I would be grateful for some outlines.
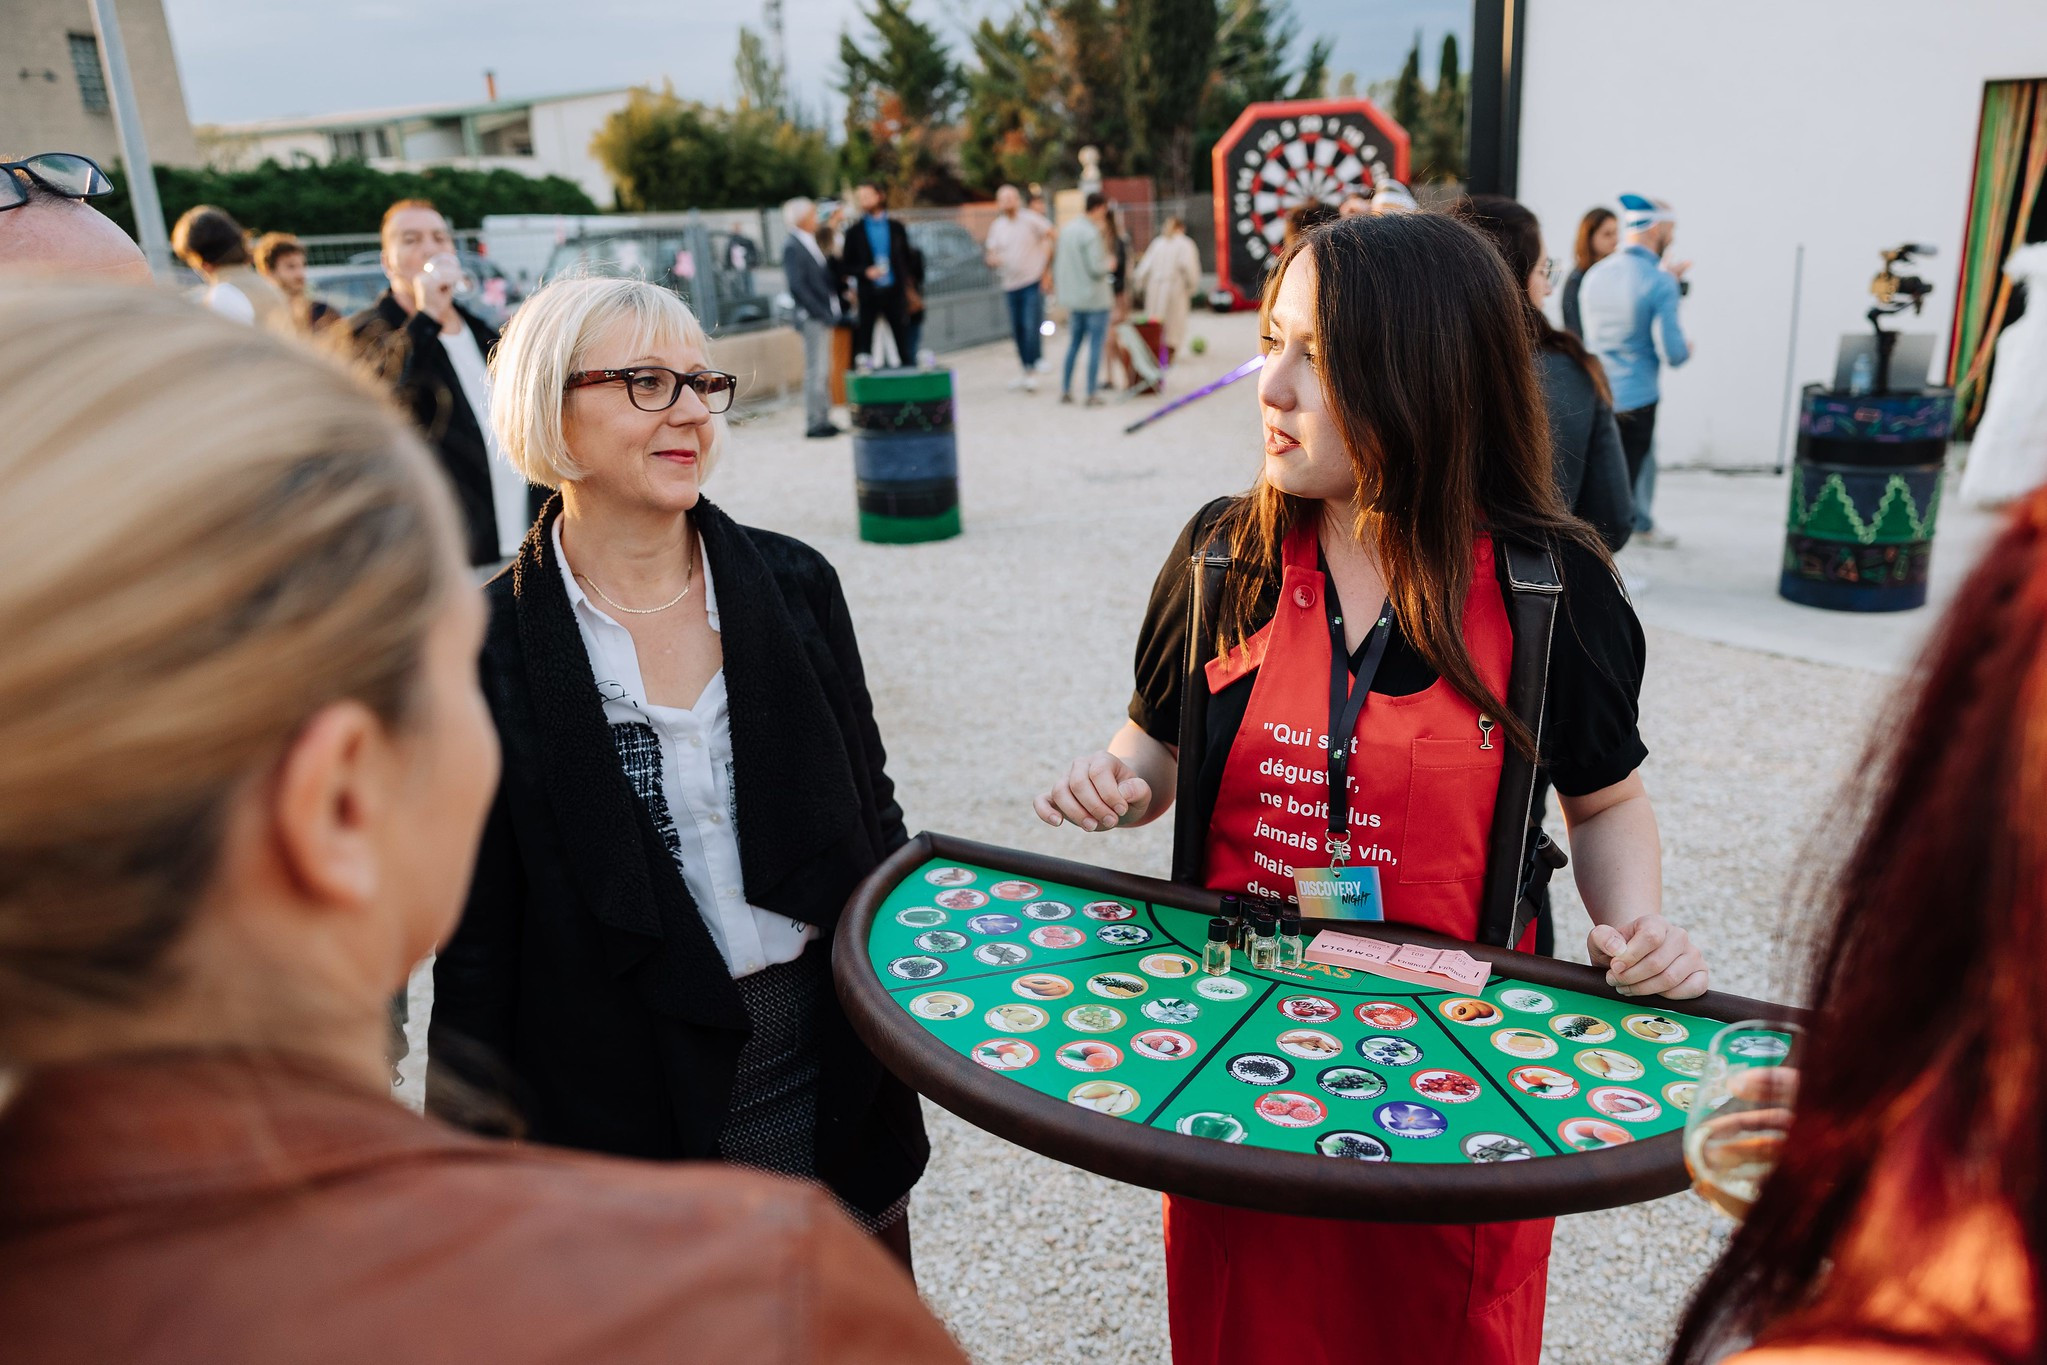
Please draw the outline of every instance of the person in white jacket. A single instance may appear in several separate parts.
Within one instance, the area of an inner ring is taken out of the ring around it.
[[[2047,241],[2019,247],[2005,264],[2004,272],[2027,290],[2027,312],[2003,330],[1996,343],[1994,372],[1983,415],[1971,442],[1960,491],[1967,502],[1990,507],[2012,501],[2047,481]]]
[[[1191,298],[1200,285],[1200,261],[1194,241],[1186,234],[1184,220],[1176,214],[1167,218],[1161,234],[1152,241],[1136,267],[1135,280],[1146,312],[1160,322],[1163,342],[1169,356],[1184,346],[1189,320]]]

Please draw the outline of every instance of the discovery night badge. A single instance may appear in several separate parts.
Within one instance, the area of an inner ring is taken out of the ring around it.
[[[1375,866],[1338,866],[1318,869],[1296,868],[1294,875],[1301,913],[1304,918],[1361,921],[1384,921],[1379,868]]]

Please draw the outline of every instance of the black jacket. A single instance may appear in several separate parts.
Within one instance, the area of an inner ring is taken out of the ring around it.
[[[1547,348],[1538,354],[1538,368],[1544,387],[1553,446],[1554,471],[1559,490],[1571,511],[1595,529],[1610,551],[1617,551],[1628,541],[1633,529],[1632,491],[1612,409],[1597,391],[1589,374],[1569,355]]]
[[[810,319],[826,323],[838,322],[840,314],[834,305],[839,296],[841,285],[828,256],[821,261],[798,238],[805,235],[793,228],[783,245],[781,262],[788,290],[802,313]]]
[[[347,324],[355,352],[391,386],[435,452],[453,487],[464,521],[469,562],[473,565],[494,564],[501,559],[485,436],[439,337],[439,323],[425,314],[408,314],[387,289],[372,306],[350,317]],[[456,305],[487,362],[500,339],[492,328]],[[544,489],[529,489],[529,510],[535,513],[546,494]]]
[[[505,763],[462,923],[435,963],[428,1102],[460,1120],[460,1085],[507,1091],[537,1141],[642,1158],[715,1159],[748,1019],[738,991],[660,834],[621,768],[553,548],[558,499],[550,501],[513,564],[485,589],[491,616],[482,662],[484,686],[500,735]],[[745,895],[749,903],[820,927],[823,951],[857,881],[906,840],[845,602],[834,569],[815,551],[789,537],[737,525],[707,501],[692,514],[718,587]],[[850,1204],[878,1213],[914,1184],[929,1156],[916,1097],[863,1047],[827,992],[817,1129],[818,1175]]]
[[[863,218],[855,220],[845,228],[838,266],[841,276],[852,280],[857,288],[859,303],[863,312],[871,306],[871,300],[878,291],[876,284],[865,276],[865,271],[876,263]],[[887,221],[892,282],[889,289],[901,290],[909,277],[911,248],[906,230],[898,220],[890,217]]]

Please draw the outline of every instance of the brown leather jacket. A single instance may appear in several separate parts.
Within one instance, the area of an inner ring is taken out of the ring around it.
[[[711,1164],[655,1165],[476,1140],[296,1061],[181,1055],[37,1071],[0,1115],[0,1355],[19,1363],[492,1362],[664,1362],[965,1365],[898,1266],[814,1190]]]

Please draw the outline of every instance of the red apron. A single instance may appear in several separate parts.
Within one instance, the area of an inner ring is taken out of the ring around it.
[[[1482,1225],[1388,1225],[1270,1215],[1167,1195],[1164,1222],[1174,1365],[1301,1365],[1420,1360],[1436,1365],[1537,1365],[1552,1220]],[[1293,866],[1326,867],[1327,740],[1331,646],[1314,530],[1306,527],[1287,538],[1276,615],[1250,642],[1209,664],[1211,692],[1257,669],[1245,717],[1228,757],[1206,847],[1205,884],[1215,890],[1291,898]],[[1349,773],[1351,865],[1379,865],[1386,917],[1470,940],[1476,939],[1489,833],[1506,742],[1497,729],[1481,729],[1477,709],[1441,680],[1415,696],[1369,696],[1355,731]],[[1478,540],[1462,633],[1480,676],[1496,696],[1506,693],[1513,640],[1489,538]]]

